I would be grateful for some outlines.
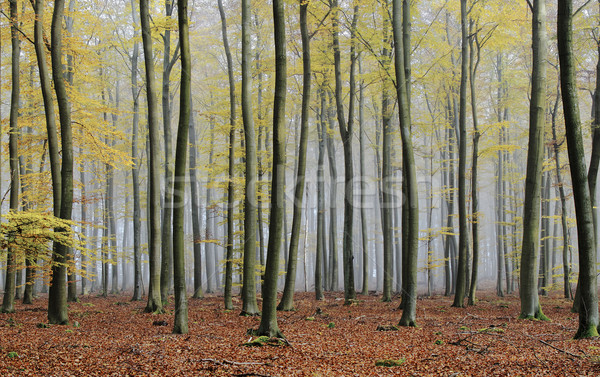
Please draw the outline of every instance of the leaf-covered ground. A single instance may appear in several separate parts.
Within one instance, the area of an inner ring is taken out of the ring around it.
[[[483,293],[477,305],[463,309],[451,308],[451,298],[439,297],[418,300],[418,328],[394,328],[400,317],[397,298],[391,303],[382,303],[379,296],[360,296],[356,304],[345,306],[341,296],[328,294],[324,301],[316,302],[313,294],[297,294],[296,311],[279,313],[279,325],[290,345],[243,346],[250,340],[247,330],[258,326],[259,317],[239,317],[240,302],[235,300],[236,311],[224,311],[221,296],[189,301],[190,332],[186,335],[172,335],[172,304],[165,315],[144,314],[144,302],[130,302],[127,295],[102,298],[92,296],[82,297],[79,303],[70,304],[70,324],[66,326],[46,326],[46,300],[42,297],[29,306],[18,304],[16,314],[0,314],[0,376],[139,375],[166,376],[174,375],[261,376],[335,376],[426,375],[461,376],[476,375],[600,375],[600,340],[571,340],[577,328],[577,316],[570,312],[571,302],[557,297],[541,298],[544,311],[552,322],[518,320],[519,302],[516,296],[501,298]],[[375,366],[384,360],[401,361],[399,366]]]

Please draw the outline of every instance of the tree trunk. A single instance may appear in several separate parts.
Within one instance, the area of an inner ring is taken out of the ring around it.
[[[301,229],[302,212],[305,187],[306,159],[306,155],[308,140],[308,130],[311,84],[311,69],[310,40],[307,21],[308,13],[308,2],[300,1],[300,24],[302,44],[303,84],[301,111],[300,135],[294,196],[294,208],[292,224],[292,231],[290,241],[288,257],[288,265],[286,273],[283,295],[280,303],[277,309],[289,311],[294,309],[293,298],[295,287],[296,274],[298,254],[298,247]]]
[[[145,311],[162,313],[163,309],[160,293],[160,254],[161,250],[160,237],[160,209],[158,205],[160,201],[159,154],[159,145],[158,114],[156,90],[154,63],[148,4],[148,0],[140,0],[140,14],[146,77],[146,89],[148,112],[149,151],[148,155],[149,185],[149,215],[148,219],[149,227],[149,245],[148,250],[150,279],[148,293],[148,300]]]
[[[11,99],[9,125],[10,129],[9,136],[9,153],[10,175],[11,186],[10,187],[10,211],[15,212],[19,210],[19,162],[18,149],[19,127],[18,123],[20,100],[20,44],[18,26],[18,5],[16,0],[9,0],[10,8],[11,40],[12,51],[11,60]],[[6,270],[4,292],[2,306],[0,310],[4,313],[11,313],[15,311],[15,296],[16,285],[15,274],[17,262],[14,248],[9,246],[7,252]]]
[[[394,40],[395,56],[396,88],[397,92],[400,124],[400,131],[402,140],[403,174],[403,191],[406,195],[403,205],[407,207],[406,212],[407,216],[403,216],[402,228],[406,238],[405,244],[407,248],[403,248],[404,260],[407,264],[403,278],[403,286],[405,291],[405,297],[402,304],[403,313],[399,323],[400,326],[416,326],[417,275],[419,221],[418,195],[415,164],[412,140],[410,106],[405,75],[405,68],[404,49],[411,46],[404,46],[402,20],[402,13],[400,0],[393,0],[393,8],[392,25]],[[405,21],[404,26],[408,27]]]
[[[162,36],[164,45],[163,55],[162,90],[162,109],[165,159],[164,161],[165,171],[165,186],[162,210],[161,262],[161,275],[160,284],[161,298],[163,305],[167,305],[169,291],[172,285],[173,277],[173,244],[172,229],[173,203],[175,193],[173,190],[172,151],[171,153],[172,146],[170,86],[170,74],[177,57],[177,51],[175,51],[173,59],[171,57],[171,32],[169,27],[164,29]],[[167,19],[171,19],[174,8],[173,4],[176,0],[165,0],[165,15]]]
[[[133,163],[132,168],[133,206],[133,221],[134,271],[133,292],[132,301],[137,301],[141,300],[141,239],[141,210],[139,180],[139,167],[142,161],[138,159],[139,111],[139,91],[137,82],[139,49],[139,44],[137,41],[137,28],[134,31],[134,44],[131,59],[131,89],[133,101],[132,145],[132,150],[131,154]],[[135,8],[135,1],[131,0],[133,25],[139,25]]]
[[[196,172],[197,166],[197,139],[195,121],[192,109],[193,107],[190,101],[190,108],[189,137],[190,141],[189,164],[190,186],[190,195],[192,211],[193,252],[194,262],[194,268],[193,272],[194,288],[193,298],[203,298],[202,281],[202,222],[202,215],[199,203],[199,194],[198,181]]]
[[[359,87],[359,147],[360,187],[360,201],[361,205],[360,214],[361,228],[362,250],[362,287],[361,294],[367,295],[369,287],[369,248],[368,219],[366,195],[367,188],[366,175],[367,174],[365,164],[366,157],[365,150],[366,123],[364,119],[364,109],[365,105],[364,92],[365,87],[362,75],[362,59],[359,58],[359,75],[361,75],[361,79]],[[321,194],[317,195],[319,199]]]
[[[71,117],[69,100],[64,78],[62,58],[62,24],[64,12],[64,0],[56,0],[53,12],[51,34],[51,53],[53,81],[58,105],[61,130],[62,159],[61,170],[60,219],[71,220],[73,196],[73,155]],[[68,324],[68,317],[66,283],[66,264],[69,252],[69,246],[61,244],[57,244],[53,256],[52,276],[48,302],[48,319],[51,324]],[[63,232],[67,229],[58,229],[59,232]]]
[[[467,219],[466,196],[467,196],[466,187],[467,134],[466,129],[468,63],[468,44],[467,21],[467,0],[461,0],[461,65],[459,117],[458,127],[459,133],[459,144],[458,185],[459,238],[458,253],[458,267],[454,301],[452,306],[457,307],[464,307],[464,300],[467,288],[466,283],[467,278],[468,250],[468,240],[469,240]]]
[[[323,267],[326,263],[325,226],[325,209],[324,198],[325,194],[323,165],[324,161],[326,130],[326,123],[325,119],[326,105],[325,93],[323,89],[319,88],[320,110],[320,118],[317,125],[318,141],[317,185],[317,236],[315,275],[315,300],[323,300],[323,284],[326,280],[326,273],[327,269]]]
[[[470,83],[471,103],[473,126],[474,131],[473,137],[471,185],[472,197],[471,207],[472,225],[472,241],[473,247],[472,272],[468,298],[468,305],[474,305],[476,301],[476,293],[478,276],[479,258],[479,203],[478,180],[478,168],[479,146],[480,132],[478,128],[478,120],[476,96],[476,85],[475,85],[477,69],[480,61],[480,46],[476,35],[469,38],[469,59]],[[476,42],[476,51],[474,51],[474,42]]]
[[[532,39],[533,57],[531,91],[529,137],[523,220],[523,234],[520,279],[521,318],[548,319],[542,312],[538,294],[538,269],[540,213],[540,205],[543,153],[543,143],[546,103],[546,66],[547,48],[545,0],[534,0],[533,7]]]
[[[327,136],[327,146],[330,183],[330,196],[329,194],[330,204],[329,243],[329,269],[328,290],[333,291],[338,291],[339,287],[338,269],[337,236],[337,171],[334,141],[333,137],[329,132],[329,130],[333,131],[335,118],[331,94],[332,93],[328,92],[329,101],[327,114],[328,120],[328,128],[326,132]]]
[[[233,73],[233,63],[227,35],[227,26],[225,13],[223,7],[222,0],[219,0],[218,3],[221,20],[221,28],[223,41],[227,62],[227,68],[229,84],[229,99],[230,103],[229,126],[229,159],[227,201],[227,249],[225,265],[225,274],[224,303],[225,309],[229,310],[233,309],[232,298],[233,251],[234,247],[234,189],[233,181],[234,177],[235,153],[235,135],[236,113],[235,84]]]
[[[275,87],[273,107],[273,168],[271,188],[271,205],[269,223],[269,235],[263,292],[263,303],[261,319],[257,334],[273,337],[283,337],[277,322],[277,286],[281,245],[284,194],[285,144],[284,132],[285,120],[285,110],[287,79],[286,43],[284,4],[284,0],[273,0],[274,39],[275,49]]]
[[[355,87],[356,39],[355,35],[359,6],[355,4],[350,31],[351,35],[350,66],[350,78],[348,120],[345,119],[342,92],[341,67],[341,60],[339,36],[339,9],[337,0],[333,0],[331,4],[332,14],[332,25],[335,79],[335,95],[338,124],[343,145],[345,182],[344,189],[344,217],[343,250],[344,290],[345,303],[348,303],[356,298],[354,283],[353,252],[353,217],[354,207],[353,203],[354,193],[353,182],[354,178],[352,144],[354,116]]]
[[[572,9],[573,5],[571,0],[559,1],[558,8],[557,27],[561,90],[563,101],[563,109],[572,182],[588,182],[582,136],[576,85],[574,58],[572,48]],[[579,325],[575,338],[597,337],[599,320],[598,307],[597,278],[595,265],[596,253],[592,205],[589,185],[581,184],[574,184],[573,191],[577,223],[579,258],[579,288],[581,300],[579,306]]]
[[[259,311],[256,296],[256,286],[257,212],[257,188],[256,184],[257,174],[257,152],[252,108],[251,77],[251,64],[250,25],[251,19],[250,0],[242,0],[242,114],[244,127],[245,145],[245,188],[244,211],[244,252],[242,298],[242,315],[258,315]]]
[[[181,60],[180,111],[176,145],[174,177],[173,216],[173,269],[175,304],[175,313],[173,333],[184,334],[188,332],[188,310],[185,274],[185,243],[184,232],[185,198],[186,169],[188,140],[191,117],[191,76],[192,72],[189,39],[188,0],[177,0],[177,6]]]

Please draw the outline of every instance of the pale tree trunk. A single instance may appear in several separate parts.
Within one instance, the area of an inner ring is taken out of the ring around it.
[[[356,298],[354,283],[353,252],[353,215],[354,209],[353,200],[354,196],[353,181],[354,177],[352,145],[353,134],[355,90],[356,42],[356,26],[358,18],[358,4],[354,4],[354,12],[350,29],[351,37],[349,91],[348,120],[345,119],[342,91],[341,68],[341,58],[339,36],[339,9],[337,0],[332,0],[330,4],[332,12],[332,27],[335,79],[335,95],[338,124],[343,145],[345,182],[344,189],[344,215],[343,252],[344,290],[344,296],[346,303]]]
[[[171,110],[170,81],[170,75],[178,56],[179,43],[172,57],[171,56],[171,31],[167,26],[162,34],[164,47],[163,52],[162,93],[162,110],[165,158],[164,162],[165,170],[165,187],[163,199],[162,214],[161,257],[161,275],[160,282],[161,298],[163,305],[168,304],[168,296],[173,280],[173,246],[172,231],[173,199],[174,193],[173,188],[172,153]],[[175,0],[165,0],[165,17],[171,20],[173,12]]]
[[[244,252],[242,298],[242,315],[258,315],[259,311],[256,296],[256,271],[257,201],[257,153],[252,106],[251,56],[250,31],[251,14],[250,9],[250,0],[242,0],[242,114],[244,127],[245,145],[245,188],[244,211]]]
[[[362,287],[361,294],[368,295],[369,283],[369,249],[368,218],[366,196],[367,185],[366,182],[366,171],[365,162],[366,158],[365,149],[366,123],[364,119],[364,109],[365,105],[364,92],[365,85],[362,76],[362,66],[360,56],[359,59],[359,75],[361,75],[361,80],[359,86],[359,145],[360,189],[360,201],[361,205],[360,214],[361,228],[362,250]],[[320,195],[317,196],[320,200]]]
[[[194,264],[193,275],[194,287],[193,298],[204,298],[202,287],[202,223],[202,215],[199,203],[199,192],[197,175],[196,171],[197,167],[197,140],[195,120],[194,116],[192,103],[190,103],[190,108],[189,137],[190,141],[189,164],[190,188],[190,196],[192,213],[193,251]]]
[[[215,222],[214,220],[215,212],[212,208],[212,200],[213,190],[211,186],[207,184],[205,212],[206,218],[206,227],[205,238],[207,242],[205,248],[206,280],[206,293],[214,293],[213,283],[215,275],[215,253],[213,240],[216,238],[214,234],[215,230],[214,226]],[[209,132],[210,144],[209,157],[208,162],[211,167],[213,163],[214,147],[214,137],[213,133],[214,125],[212,117],[209,123]],[[209,181],[213,179],[213,173],[211,172],[208,177]]]
[[[303,84],[300,129],[300,140],[298,148],[298,155],[295,187],[294,194],[294,208],[292,224],[292,231],[289,248],[288,259],[288,265],[286,273],[283,295],[278,310],[294,310],[293,298],[295,287],[296,274],[298,254],[298,247],[301,229],[302,211],[305,187],[306,159],[306,155],[308,140],[308,132],[309,112],[311,88],[311,70],[310,39],[308,29],[308,2],[300,1],[300,23],[302,46]],[[305,213],[306,218],[309,215]]]
[[[403,288],[405,295],[402,305],[403,313],[398,325],[405,326],[416,326],[417,276],[419,217],[418,196],[415,164],[412,140],[410,105],[407,88],[409,84],[406,80],[404,49],[411,46],[404,46],[403,29],[408,26],[406,22],[402,23],[402,12],[400,0],[393,0],[393,7],[392,26],[394,39],[395,57],[396,87],[399,107],[400,130],[402,141],[403,173],[403,191],[406,195],[402,207],[406,206],[406,214],[403,218],[402,228],[406,238],[403,250],[404,260],[407,265],[403,277]],[[404,11],[409,11],[407,6]]]
[[[131,154],[133,163],[132,168],[133,206],[133,243],[134,251],[133,255],[134,261],[134,271],[133,292],[132,301],[138,301],[142,299],[141,290],[141,212],[139,178],[139,167],[141,162],[138,158],[139,112],[139,90],[137,81],[139,50],[139,43],[137,40],[137,29],[134,29],[134,44],[131,59],[131,89],[133,101],[132,145],[132,150]],[[131,0],[133,24],[137,27],[138,23],[135,5],[135,0]]]
[[[558,7],[557,28],[561,86],[569,160],[572,182],[584,182],[588,181],[582,136],[576,85],[574,58],[572,48],[572,17],[573,5],[571,0],[559,1]],[[583,184],[577,184],[573,186],[573,191],[577,221],[579,260],[579,290],[581,300],[579,304],[579,325],[575,338],[582,338],[597,337],[599,320],[598,307],[597,279],[595,263],[596,255],[596,248],[590,186]]]
[[[548,319],[542,312],[538,294],[538,259],[540,242],[539,238],[541,189],[543,154],[543,143],[546,103],[546,66],[547,48],[545,0],[533,0],[532,40],[533,56],[530,109],[529,137],[523,218],[523,230],[522,253],[520,271],[520,282],[521,318]]]
[[[390,72],[391,56],[391,36],[389,30],[389,20],[386,16],[383,21],[383,44],[381,58],[382,66],[384,71],[381,86],[382,93],[381,104],[382,134],[381,197],[381,210],[383,245],[383,289],[382,302],[391,302],[392,298],[393,278],[394,229],[393,216],[393,194],[392,180],[393,176],[392,169],[392,127],[391,120],[393,109],[393,102],[390,97],[390,81],[386,72]]]
[[[569,242],[569,233],[567,221],[567,209],[566,196],[564,188],[564,184],[562,176],[559,145],[557,139],[557,131],[556,129],[560,91],[557,91],[557,95],[552,114],[552,142],[554,154],[556,177],[556,181],[557,189],[559,194],[561,214],[562,246],[563,276],[563,291],[564,297],[568,299],[572,298],[569,279],[571,274],[570,266],[568,258]]]
[[[284,131],[285,121],[285,111],[287,80],[286,42],[284,4],[284,0],[273,0],[274,39],[275,51],[275,86],[273,108],[273,168],[271,188],[271,205],[269,223],[269,237],[263,289],[263,303],[261,319],[257,334],[273,337],[283,337],[277,322],[277,286],[281,245],[284,195],[285,143]]]
[[[471,187],[472,195],[471,209],[472,223],[472,241],[473,247],[472,272],[468,297],[468,305],[474,305],[476,301],[476,293],[478,276],[479,260],[479,203],[478,180],[478,169],[479,147],[480,132],[478,126],[478,120],[476,94],[476,75],[480,60],[480,53],[481,47],[476,35],[469,37],[469,62],[471,103],[473,127],[474,131],[473,136],[472,159]],[[471,20],[471,31],[473,24]]]
[[[19,166],[18,147],[19,127],[18,123],[20,94],[20,46],[18,26],[18,4],[16,0],[10,0],[11,47],[12,45],[11,66],[11,99],[9,124],[9,153],[10,175],[11,186],[10,187],[10,211],[14,212],[19,210]],[[17,261],[15,252],[13,248],[9,246],[7,252],[6,268],[4,292],[2,306],[0,309],[3,313],[11,313],[15,311],[15,292],[16,288],[15,274]]]
[[[222,0],[219,0],[218,3],[221,20],[221,28],[224,48],[227,61],[227,68],[229,84],[229,99],[230,103],[229,126],[229,157],[227,200],[227,239],[226,246],[227,250],[225,260],[224,307],[229,310],[233,309],[232,297],[233,273],[233,265],[232,261],[233,257],[234,241],[234,188],[233,181],[234,177],[235,153],[235,135],[236,113],[235,81],[233,74],[233,63],[228,40],[226,18],[223,7]]]
[[[114,207],[115,198],[114,181],[114,167],[106,165],[109,173],[107,173],[108,185],[108,193],[107,197],[108,203],[110,239],[112,281],[111,286],[111,294],[118,294],[118,264],[119,266],[116,218]],[[110,103],[114,105],[118,110],[119,106],[119,82],[117,79],[115,91],[115,97],[113,97],[112,92],[108,90],[109,99]],[[117,114],[113,112],[111,115],[113,129],[117,131]],[[111,147],[115,149],[116,143],[114,137],[111,142]]]
[[[468,287],[466,286],[468,265],[468,243],[469,237],[468,233],[466,197],[467,196],[466,183],[467,136],[466,127],[467,97],[468,61],[468,46],[467,19],[467,0],[461,0],[461,68],[459,106],[459,120],[458,127],[459,133],[458,194],[459,243],[458,248],[458,267],[454,301],[452,306],[457,307],[464,307],[464,300]]]
[[[325,118],[326,104],[325,93],[320,87],[318,91],[320,102],[320,117],[317,125],[318,141],[317,185],[317,241],[316,252],[315,275],[315,300],[323,300],[323,282],[327,280],[325,271],[327,271],[326,265],[325,224],[325,210],[324,197],[325,193],[324,180],[324,174],[323,170],[325,142],[326,134],[325,135],[326,123]]]
[[[334,140],[333,136],[329,132],[329,130],[333,131],[334,127],[335,111],[332,105],[332,100],[331,93],[328,92],[329,101],[327,113],[328,121],[328,128],[326,132],[327,138],[327,147],[330,182],[330,193],[329,197],[330,203],[329,241],[329,265],[328,282],[327,286],[329,291],[338,291],[339,287],[338,268],[337,237],[337,169],[335,153]]]
[[[149,272],[150,277],[147,306],[145,312],[162,312],[163,308],[160,293],[160,253],[161,249],[160,238],[160,209],[158,203],[160,203],[159,152],[158,106],[156,92],[155,74],[150,22],[149,17],[148,0],[140,0],[140,14],[144,56],[146,76],[146,89],[148,113],[149,150],[148,157],[149,193],[148,197],[149,205],[149,214],[148,218],[149,230],[148,238]]]
[[[58,105],[61,130],[62,159],[61,170],[60,219],[71,220],[73,196],[73,158],[71,112],[67,90],[64,77],[62,58],[62,24],[64,12],[64,0],[56,0],[53,12],[51,34],[51,53],[53,81]],[[70,248],[66,245],[58,244],[53,255],[52,276],[48,302],[48,319],[51,324],[68,324],[68,317],[66,283],[66,264]],[[66,229],[58,229],[59,233]]]
[[[177,8],[179,32],[179,38],[181,49],[181,63],[180,110],[176,145],[174,177],[173,216],[173,269],[175,304],[175,313],[173,333],[184,334],[188,332],[188,309],[185,273],[185,240],[184,235],[185,195],[186,169],[189,129],[191,117],[191,76],[192,72],[189,39],[188,0],[177,0]]]

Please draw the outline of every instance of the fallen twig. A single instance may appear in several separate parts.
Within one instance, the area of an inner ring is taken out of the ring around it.
[[[575,358],[581,358],[581,356],[577,355],[576,355],[565,350],[559,348],[543,340],[539,339],[538,340],[538,341],[560,352]]]
[[[237,362],[233,361],[225,360],[220,361],[215,359],[201,359],[200,362],[211,362],[222,366],[229,365],[234,365],[238,366],[247,365],[263,365],[267,366],[271,365],[269,363],[255,362]]]

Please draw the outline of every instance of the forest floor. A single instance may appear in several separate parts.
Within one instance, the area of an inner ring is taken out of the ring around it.
[[[279,325],[290,345],[252,347],[241,345],[251,340],[246,330],[258,327],[259,317],[239,317],[241,301],[234,300],[235,311],[223,310],[222,297],[210,296],[200,300],[189,299],[189,335],[171,335],[173,319],[171,302],[165,314],[144,314],[145,302],[130,302],[126,295],[108,297],[86,296],[69,307],[70,325],[47,325],[46,298],[38,298],[33,305],[25,306],[19,303],[14,314],[0,314],[0,376],[86,376],[93,375],[196,376],[200,375],[231,376],[355,376],[414,375],[466,376],[475,375],[600,375],[600,339],[572,341],[578,325],[577,315],[570,313],[571,302],[556,296],[541,298],[544,313],[553,320],[546,322],[517,319],[519,312],[519,296],[497,297],[489,293],[479,293],[480,298],[476,306],[460,309],[451,307],[451,298],[438,296],[418,300],[418,328],[393,328],[401,316],[398,297],[391,303],[383,303],[380,296],[359,296],[356,303],[345,307],[341,294],[326,294],[325,300],[316,302],[313,293],[299,293],[296,297],[296,311],[279,313]],[[399,367],[376,366],[376,361],[385,359],[403,361]],[[387,326],[392,331],[377,331],[378,326]]]

